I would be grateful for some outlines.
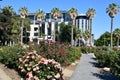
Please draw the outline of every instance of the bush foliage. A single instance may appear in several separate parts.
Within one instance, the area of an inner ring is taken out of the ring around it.
[[[11,68],[16,69],[20,74],[20,75],[26,79],[36,80],[39,79],[51,79],[62,80],[63,75],[62,72],[61,65],[64,66],[66,66],[70,64],[76,60],[76,59],[80,59],[81,55],[81,51],[79,47],[71,47],[70,45],[66,44],[59,44],[58,42],[42,41],[44,42],[40,42],[39,46],[37,43],[30,43],[27,45],[23,45],[5,46],[0,48],[0,62],[4,64],[8,67]],[[43,60],[43,64],[42,62]]]

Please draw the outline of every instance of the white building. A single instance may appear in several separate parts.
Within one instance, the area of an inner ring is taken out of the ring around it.
[[[59,17],[58,18],[56,21],[53,19],[50,13],[46,13],[45,17],[46,18],[39,23],[35,18],[35,14],[34,13],[30,13],[27,17],[31,19],[31,23],[30,27],[31,29],[28,34],[29,34],[28,39],[26,40],[33,42],[39,42],[39,41],[44,39],[45,40],[53,40],[54,38],[53,34],[54,30],[54,26],[56,25],[57,27],[55,28],[59,31],[60,28],[59,25],[61,22],[65,22],[67,24],[72,23],[72,21],[70,17],[66,11],[62,11],[62,15]],[[81,14],[77,16],[75,22],[75,24],[77,28],[82,30],[83,33],[85,30],[90,30],[90,22],[88,18],[85,14]]]
[[[90,26],[91,24],[89,18],[85,15],[87,14],[79,14],[76,18],[75,24],[77,28],[81,30],[83,34],[86,30],[90,31]],[[92,45],[94,44],[94,35],[92,33],[91,37],[91,41],[90,43],[90,39],[86,42]],[[81,41],[84,43],[85,43],[85,40],[83,38],[85,37],[83,36]]]

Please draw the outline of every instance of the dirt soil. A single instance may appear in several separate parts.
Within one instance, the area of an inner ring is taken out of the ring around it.
[[[21,80],[21,78],[17,72],[13,69],[6,68],[4,64],[0,64],[0,68],[13,80]]]

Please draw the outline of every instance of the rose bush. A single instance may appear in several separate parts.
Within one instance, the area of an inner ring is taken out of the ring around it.
[[[58,62],[63,66],[69,65],[70,64],[75,61],[75,60],[80,58],[81,56],[81,52],[80,48],[76,47],[78,48],[74,47],[72,47],[66,44],[59,44],[58,42],[46,41],[41,41],[39,45],[36,43],[30,43],[29,46],[28,51],[36,50],[37,52],[37,54],[41,55],[45,58],[49,59],[53,59]]]
[[[54,80],[52,79],[59,80],[63,80],[62,68],[61,68],[60,64],[53,59],[46,59],[36,53],[36,51],[32,51],[34,52],[27,52],[26,54],[19,58],[18,64],[18,68],[19,72],[25,79],[26,80],[43,80],[41,79],[46,80]]]

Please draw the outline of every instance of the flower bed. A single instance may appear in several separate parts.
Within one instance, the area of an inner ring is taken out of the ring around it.
[[[20,75],[27,80],[37,80],[48,79],[63,80],[63,75],[61,67],[61,65],[64,66],[66,66],[70,64],[75,61],[75,60],[80,59],[81,53],[80,48],[72,47],[68,45],[62,44],[60,44],[56,42],[54,43],[55,42],[44,41],[46,42],[41,42],[39,45],[35,43],[31,43],[27,45],[19,46],[21,45],[9,46],[1,47],[0,50],[0,62],[4,64],[5,64],[5,66],[12,68],[19,72]]]

